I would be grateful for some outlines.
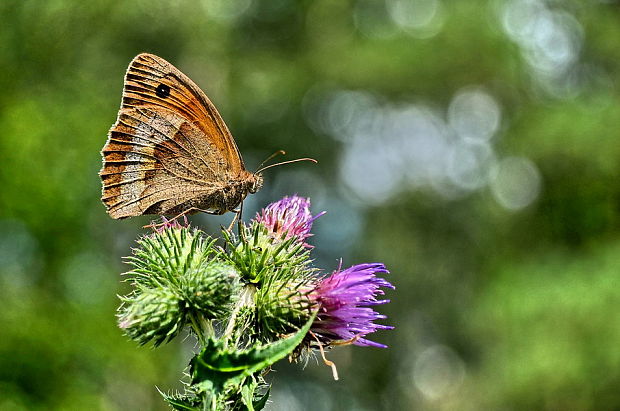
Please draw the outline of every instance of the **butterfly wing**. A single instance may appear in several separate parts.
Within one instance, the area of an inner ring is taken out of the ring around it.
[[[205,138],[202,132],[182,117],[173,113],[167,113],[147,107],[122,110],[103,150],[104,166],[100,173],[103,184],[102,200],[113,218],[122,218],[145,214],[169,214],[183,211],[183,205],[190,207],[193,199],[197,206],[198,198],[207,199],[224,186],[228,173],[224,171],[225,162],[220,153],[213,145],[206,145],[201,149],[197,148],[195,142]],[[202,207],[209,207],[208,202],[202,201]]]
[[[204,133],[208,140],[220,150],[228,165],[233,169],[245,168],[239,151],[231,134],[216,108],[200,88],[190,79],[174,66],[162,58],[151,54],[143,53],[133,59],[126,74],[122,105],[120,109],[142,107],[146,104],[172,111],[181,115],[192,123]]]
[[[206,199],[233,179],[246,172],[236,144],[221,117],[206,95],[186,76],[165,60],[151,54],[140,54],[131,62],[125,78],[122,103],[117,121],[110,131],[107,142],[102,151],[103,167],[100,173],[103,183],[102,200],[113,218],[122,218],[145,214],[161,214],[182,211],[184,205],[188,207],[194,203],[209,206],[208,202],[198,202],[198,198]]]

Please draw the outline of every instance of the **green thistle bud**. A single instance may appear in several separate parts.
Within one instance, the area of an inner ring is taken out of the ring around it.
[[[310,265],[311,261],[309,250],[294,237],[282,240],[271,236],[267,228],[262,223],[254,222],[249,227],[244,225],[243,234],[238,242],[231,233],[224,231],[223,235],[227,244],[231,249],[231,253],[224,255],[237,269],[245,281],[258,284],[267,282],[274,278],[278,278],[284,280],[297,278],[311,270]]]
[[[212,259],[208,265],[201,265],[200,269],[189,270],[181,279],[179,286],[184,301],[187,305],[187,309],[199,313],[206,319],[218,319],[230,311],[230,305],[237,293],[238,288],[240,287],[239,276],[235,269],[229,264]]]
[[[120,328],[124,330],[127,336],[142,345],[152,340],[155,346],[170,340],[179,333],[184,324],[184,319],[181,313],[179,300],[174,293],[162,288],[144,288],[127,297],[122,297],[123,304],[119,309],[118,319]]]
[[[201,269],[204,265],[208,265],[216,251],[213,246],[214,240],[204,235],[200,230],[185,228],[170,227],[141,238],[137,241],[139,248],[133,250],[133,256],[125,258],[134,268],[129,274],[133,276],[133,282],[152,285],[154,286],[163,283],[177,284],[181,278],[192,271]]]
[[[264,342],[273,341],[296,330],[312,316],[312,302],[308,296],[313,287],[310,277],[295,281],[291,279],[287,281],[280,279],[271,279],[269,283],[257,290],[255,298],[256,310],[256,327],[259,339]]]
[[[231,251],[225,256],[237,269],[247,284],[244,289],[253,291],[247,294],[246,303],[238,305],[237,322],[238,327],[263,342],[275,341],[282,336],[294,331],[311,316],[310,301],[307,295],[313,288],[309,285],[315,277],[315,269],[311,268],[310,250],[296,237],[274,237],[267,227],[262,223],[254,221],[250,226],[243,226],[243,235],[238,239],[227,232],[222,233]]]
[[[201,338],[204,332],[213,330],[205,321],[221,318],[226,315],[230,310],[239,285],[239,276],[233,266],[220,260],[220,255],[214,246],[214,241],[198,230],[191,230],[187,228],[169,227],[138,240],[139,247],[133,250],[133,256],[127,259],[134,269],[127,274],[135,288],[131,295],[122,298],[123,304],[119,310],[119,326],[125,330],[127,335],[142,345],[151,340],[157,345],[166,342],[179,333],[185,325],[191,325],[194,332]]]

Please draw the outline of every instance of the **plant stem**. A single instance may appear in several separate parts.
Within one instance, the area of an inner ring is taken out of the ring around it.
[[[223,337],[225,347],[228,347],[229,342],[232,338],[235,330],[235,326],[237,319],[239,313],[242,308],[247,307],[254,306],[255,303],[254,298],[256,291],[256,287],[250,284],[247,284],[242,291],[239,299],[236,303],[226,327]]]
[[[205,345],[205,333],[204,333],[202,328],[197,320],[194,315],[190,315],[191,325],[198,338],[200,345],[203,346]]]

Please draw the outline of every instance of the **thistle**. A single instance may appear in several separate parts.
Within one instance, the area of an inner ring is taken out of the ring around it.
[[[328,344],[341,341],[351,341],[354,345],[387,348],[387,346],[362,338],[366,335],[381,329],[393,329],[393,327],[374,323],[374,321],[387,317],[374,311],[371,307],[377,305],[388,303],[390,300],[377,300],[377,296],[384,295],[382,288],[395,288],[390,283],[375,275],[389,273],[382,263],[362,264],[353,266],[342,271],[338,269],[329,276],[319,281],[312,293],[311,298],[319,308],[317,315],[311,329],[320,339]]]
[[[266,227],[270,235],[275,238],[280,240],[293,238],[297,241],[302,242],[305,247],[312,247],[304,242],[306,238],[311,236],[310,231],[314,220],[326,213],[322,212],[313,217],[310,211],[310,199],[296,196],[285,197],[281,200],[271,204],[262,210],[255,216],[254,220]]]
[[[374,311],[374,306],[389,302],[381,297],[385,288],[395,288],[380,276],[389,273],[383,264],[361,264],[324,276],[312,265],[311,246],[306,243],[315,220],[323,214],[311,215],[309,199],[291,195],[267,206],[249,222],[240,224],[239,236],[223,229],[220,243],[200,230],[165,221],[164,225],[153,233],[139,239],[137,247],[126,261],[133,267],[126,275],[133,288],[130,294],[122,297],[118,313],[119,327],[132,339],[141,344],[151,343],[155,346],[168,342],[186,329],[197,337],[200,349],[190,362],[185,393],[163,394],[165,399],[173,408],[181,410],[205,410],[262,409],[269,396],[269,386],[265,380],[269,367],[279,360],[287,357],[295,359],[318,348],[322,353],[325,346],[351,343],[360,346],[386,347],[365,338],[372,332],[393,327],[375,323],[386,317]]]

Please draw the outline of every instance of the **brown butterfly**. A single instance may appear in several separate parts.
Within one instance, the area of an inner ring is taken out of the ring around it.
[[[255,173],[247,171],[232,135],[214,105],[197,85],[169,62],[155,55],[142,53],[132,60],[125,76],[121,108],[116,122],[109,132],[107,141],[102,150],[103,166],[99,174],[103,183],[102,200],[112,218],[123,218],[147,214],[178,215],[194,211],[205,211],[215,214],[222,214],[235,209],[249,193],[254,193],[261,188],[263,180],[259,170]]]

